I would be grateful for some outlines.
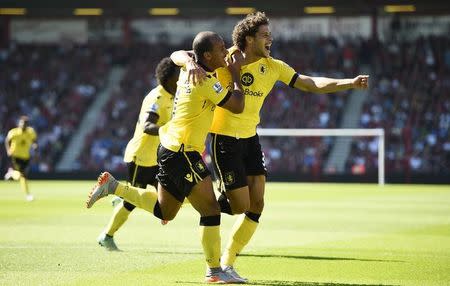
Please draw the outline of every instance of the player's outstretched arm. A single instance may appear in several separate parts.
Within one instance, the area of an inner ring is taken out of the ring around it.
[[[368,85],[369,75],[359,75],[352,79],[338,79],[322,77],[312,77],[303,75],[299,75],[294,85],[294,87],[304,91],[315,93],[330,93],[352,89],[367,89]]]
[[[201,84],[206,77],[206,73],[204,69],[199,65],[195,61],[195,54],[191,51],[180,50],[172,53],[170,57],[173,62],[178,66],[185,67],[188,73],[188,80],[192,82],[194,85]]]

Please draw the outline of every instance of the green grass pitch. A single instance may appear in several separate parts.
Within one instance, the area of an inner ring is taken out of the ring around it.
[[[265,211],[262,216],[260,225],[253,239],[234,265],[242,275],[250,279],[249,285],[309,286],[330,285],[450,285],[450,186],[389,185],[381,188],[371,184],[315,184],[269,183],[266,189]],[[94,182],[60,181],[31,181],[30,188],[38,200],[30,203],[25,201],[17,182],[0,182],[0,285],[202,285],[205,267],[202,257],[198,228],[198,216],[189,204],[184,206],[174,221],[165,226],[143,210],[135,210],[127,223],[115,236],[117,244],[124,252],[108,252],[97,245],[96,238],[109,219],[112,209],[109,197],[87,210],[84,205],[87,194]],[[235,218],[225,215],[222,218],[222,247],[225,243]]]

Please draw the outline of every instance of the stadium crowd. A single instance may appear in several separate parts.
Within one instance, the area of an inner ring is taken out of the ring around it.
[[[96,124],[96,128],[86,139],[84,149],[77,161],[77,165],[81,167],[85,170],[100,170],[107,169],[113,171],[125,171],[126,164],[123,161],[123,156],[126,145],[131,138],[134,132],[135,126],[143,99],[148,92],[157,85],[154,73],[157,63],[164,57],[169,56],[171,52],[182,47],[168,46],[160,44],[137,43],[130,46],[124,53],[122,62],[125,69],[124,75],[120,82],[119,89],[114,91],[110,99],[107,104],[103,109]]]
[[[386,135],[386,172],[403,172],[408,176],[418,173],[450,173],[450,38],[433,36],[419,38],[413,41],[406,41],[392,42],[386,46],[379,43],[369,43],[370,52],[368,60],[372,70],[372,87],[360,117],[360,128],[384,128]],[[378,149],[377,140],[373,138],[364,138],[353,141],[350,155],[346,163],[346,170],[353,173],[370,172],[377,168],[377,153]]]
[[[104,87],[106,77],[111,67],[111,56],[104,45],[93,45],[79,46],[70,44],[48,45],[18,45],[11,43],[8,48],[0,49],[0,114],[0,142],[4,142],[7,131],[16,126],[20,115],[27,114],[30,118],[30,123],[38,133],[39,152],[32,157],[31,171],[48,172],[54,170],[55,165],[63,151],[68,140],[77,128],[83,113],[98,91]],[[0,170],[5,171],[9,163],[4,148],[0,148]]]

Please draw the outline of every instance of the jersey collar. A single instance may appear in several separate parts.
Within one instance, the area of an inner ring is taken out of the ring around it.
[[[197,64],[201,66],[205,71],[209,73],[213,73],[213,71],[206,67],[202,62],[198,61]]]

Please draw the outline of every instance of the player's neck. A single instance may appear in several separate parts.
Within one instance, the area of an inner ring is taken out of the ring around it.
[[[247,65],[255,62],[261,59],[263,57],[259,56],[255,55],[256,54],[249,52],[251,51],[245,51],[243,54],[244,58],[244,62],[243,65]]]
[[[198,64],[207,72],[212,72],[215,70],[212,68],[208,65],[200,61],[197,61]]]

